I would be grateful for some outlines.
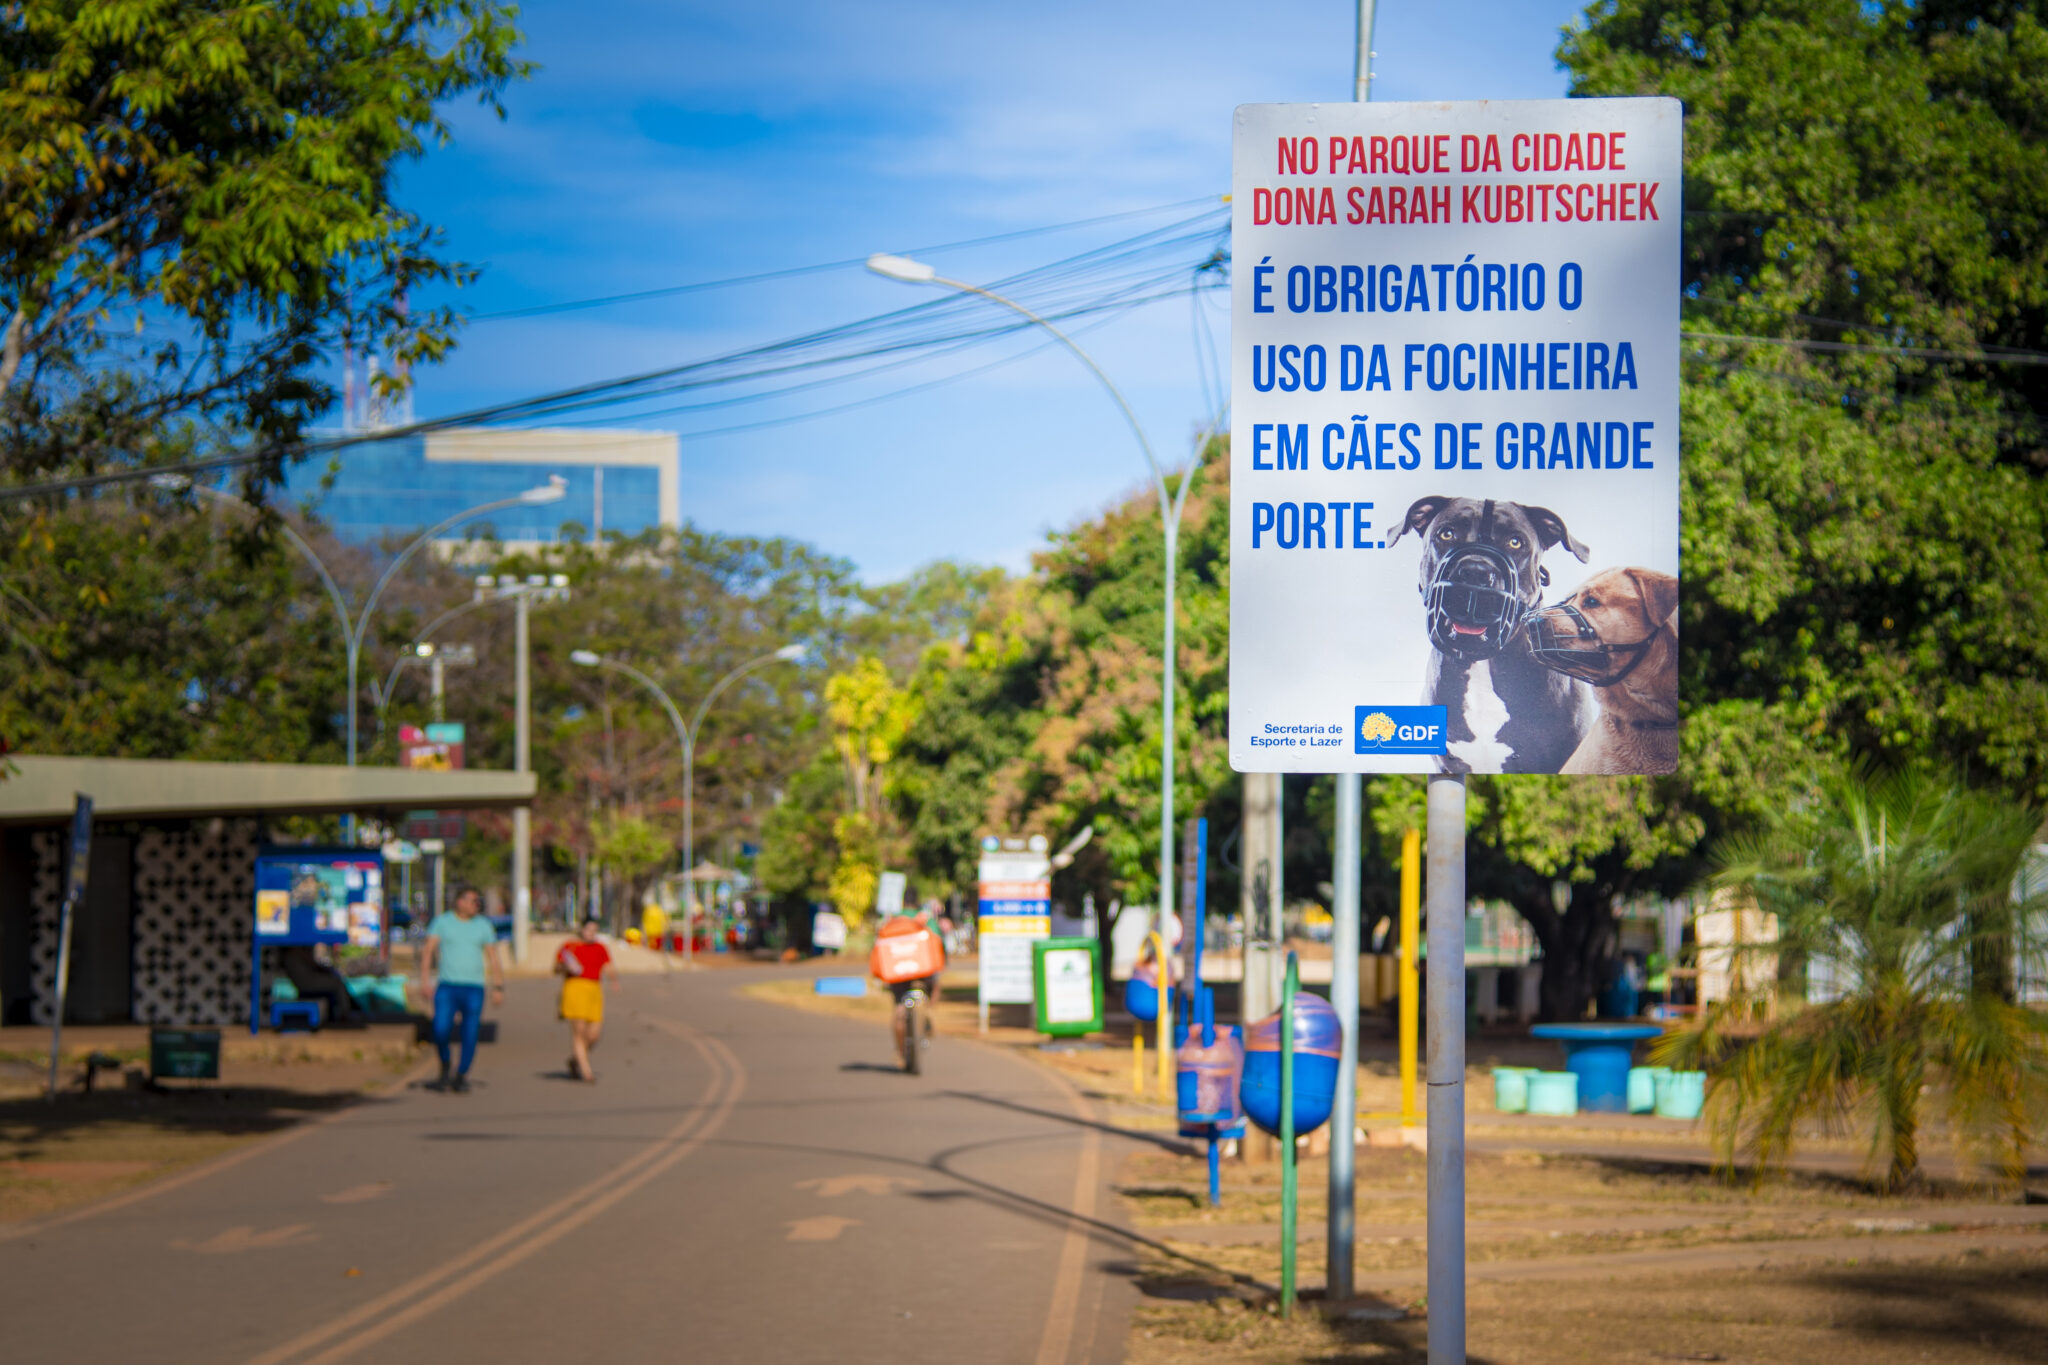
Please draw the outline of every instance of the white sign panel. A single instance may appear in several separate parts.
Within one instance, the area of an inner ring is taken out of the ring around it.
[[[1660,773],[1674,769],[1677,755],[1678,425],[1682,114],[1675,99],[1250,106],[1235,111],[1233,191],[1230,754],[1239,771]]]
[[[1047,1022],[1054,1025],[1092,1022],[1095,1015],[1095,985],[1092,954],[1085,948],[1047,949],[1045,956],[1045,990],[1044,1015]]]
[[[1050,863],[1045,852],[1024,850],[987,850],[980,859],[977,922],[980,1000],[992,1004],[1028,1004],[1033,1002],[1032,943],[1051,936]]]

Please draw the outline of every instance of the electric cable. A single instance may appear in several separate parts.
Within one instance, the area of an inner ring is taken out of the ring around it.
[[[694,293],[862,266],[865,256],[611,295],[467,315],[468,322],[494,321],[546,315]],[[975,238],[901,249],[900,254],[932,253],[998,243],[1167,212],[1219,200],[1219,196],[1205,195],[1194,199]]]

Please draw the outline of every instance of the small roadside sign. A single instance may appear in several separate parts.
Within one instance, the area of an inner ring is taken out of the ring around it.
[[[1682,110],[1675,99],[1248,105],[1235,111],[1233,151],[1230,760],[1238,771],[1668,773],[1677,757],[1678,433]]]
[[[1103,995],[1099,965],[1100,944],[1093,938],[1049,938],[1032,944],[1032,972],[1035,991],[1035,1027],[1039,1032],[1053,1036],[1078,1036],[1104,1029]]]

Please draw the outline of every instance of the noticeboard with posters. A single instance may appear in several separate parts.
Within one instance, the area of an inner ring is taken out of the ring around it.
[[[1230,755],[1239,771],[1655,773],[1672,771],[1677,757],[1679,266],[1683,118],[1675,99],[1241,106],[1234,116]]]
[[[259,850],[255,865],[255,936],[258,947],[296,944],[375,945],[380,941],[384,910],[384,862],[378,850],[356,848],[267,846]]]

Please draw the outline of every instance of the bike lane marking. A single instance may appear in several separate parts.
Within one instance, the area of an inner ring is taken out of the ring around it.
[[[712,1070],[712,1081],[689,1115],[647,1147],[605,1173],[438,1268],[250,1360],[247,1365],[282,1365],[304,1356],[304,1365],[324,1365],[343,1360],[458,1298],[588,1222],[689,1156],[728,1119],[745,1086],[745,1067],[724,1043],[685,1025],[648,1015],[645,1021],[694,1047]],[[339,1335],[377,1319],[373,1325],[313,1356],[305,1356]]]
[[[0,1226],[0,1243],[19,1239],[124,1208],[191,1184],[302,1139],[332,1124],[374,1113],[374,1104],[368,1102],[302,1121],[272,1136],[256,1139],[239,1148],[112,1197],[44,1218]],[[403,1092],[416,1080],[427,1075],[436,1060],[429,1055],[393,1081],[366,1094],[366,1102]]]

